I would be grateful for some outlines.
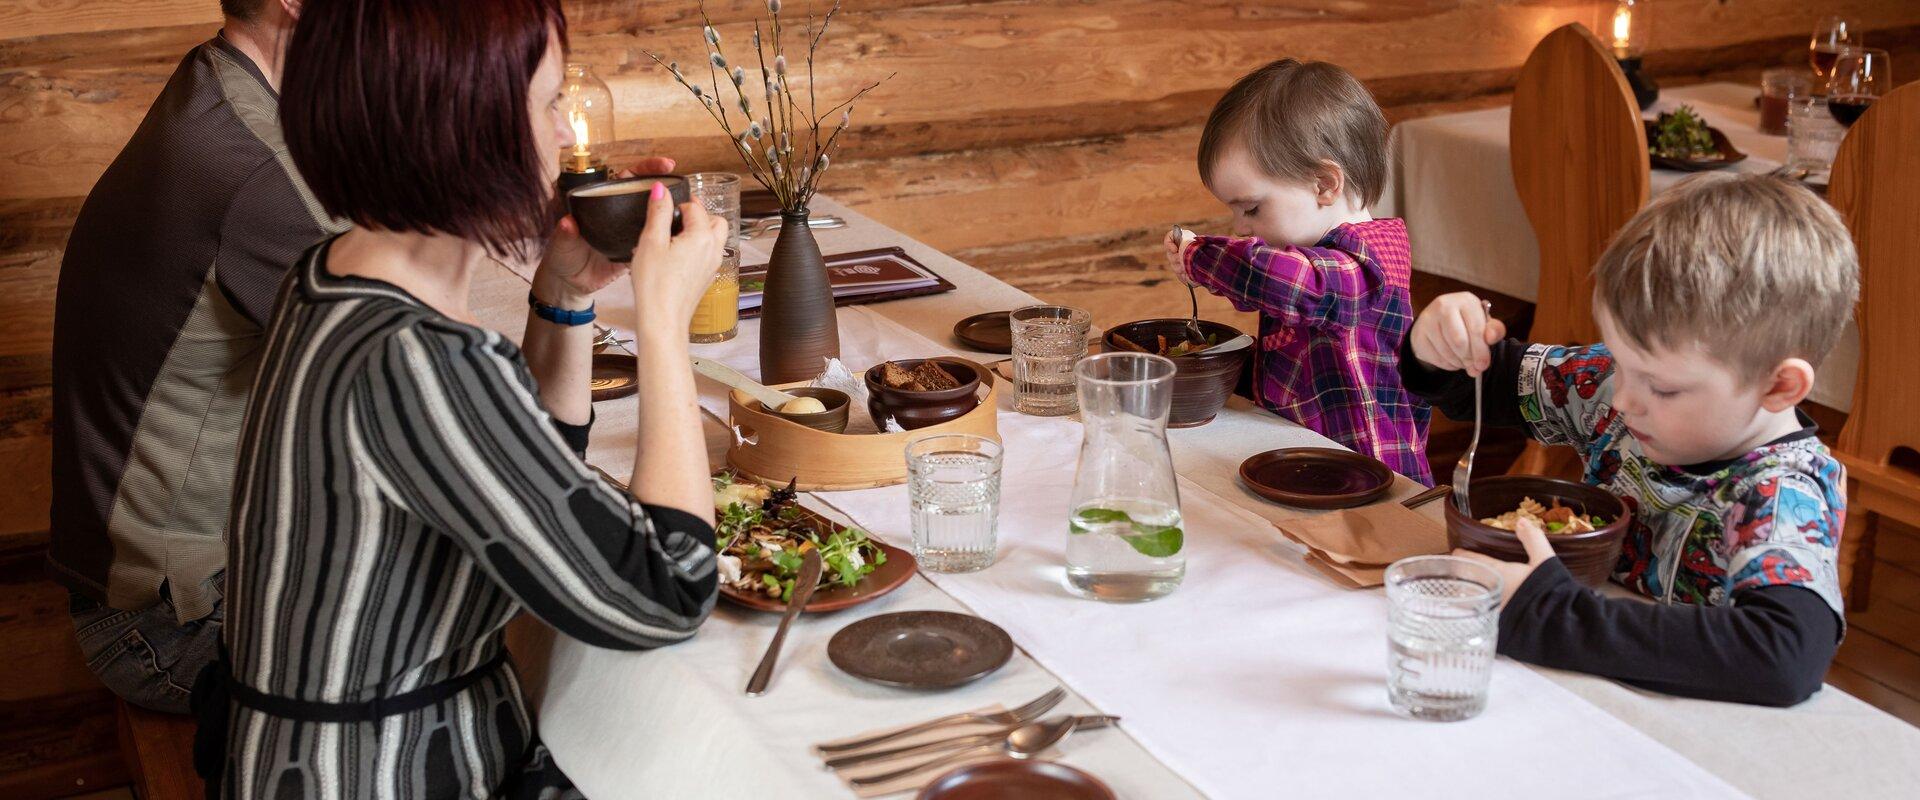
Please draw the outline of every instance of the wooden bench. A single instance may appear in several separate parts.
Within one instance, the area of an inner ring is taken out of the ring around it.
[[[120,748],[133,793],[142,800],[199,800],[205,796],[205,786],[193,768],[193,743],[196,726],[192,717],[160,713],[134,706],[122,700],[116,700]]]

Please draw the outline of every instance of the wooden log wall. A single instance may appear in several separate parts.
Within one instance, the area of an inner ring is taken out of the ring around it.
[[[1217,227],[1223,212],[1198,183],[1193,155],[1205,112],[1236,76],[1281,55],[1338,62],[1365,79],[1393,120],[1501,103],[1533,42],[1569,20],[1598,26],[1612,5],[1573,0],[848,0],[819,56],[821,96],[837,97],[894,72],[864,103],[824,190],[883,221],[1051,300],[1155,306],[1140,289],[1159,281],[1153,255],[1167,223]],[[49,371],[52,302],[66,234],[85,194],[136,126],[183,53],[218,29],[217,0],[0,0],[0,487],[0,644],[13,658],[0,660],[0,796],[43,796],[116,780],[105,696],[82,670],[65,629],[63,594],[38,578],[48,499]],[[568,0],[574,60],[590,62],[615,90],[621,154],[672,154],[692,169],[733,169],[731,153],[697,104],[644,55],[646,49],[695,65],[704,57],[694,0]],[[1920,3],[1905,0],[1663,0],[1656,5],[1648,70],[1667,81],[1803,61],[1806,38],[1818,16],[1836,12],[1862,22],[1869,42],[1905,54],[1920,46]],[[714,0],[706,8],[727,43],[744,43],[764,0]],[[789,17],[827,3],[788,0]]]

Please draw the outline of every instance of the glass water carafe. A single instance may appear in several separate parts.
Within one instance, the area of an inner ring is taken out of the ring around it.
[[[1067,581],[1070,589],[1081,596],[1112,602],[1139,602],[1163,597],[1179,586],[1185,571],[1184,538],[1177,487],[1166,434],[1175,364],[1163,356],[1117,351],[1084,358],[1076,367],[1077,394],[1085,429],[1071,502],[1067,555]]]

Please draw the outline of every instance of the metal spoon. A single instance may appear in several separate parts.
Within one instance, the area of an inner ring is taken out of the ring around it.
[[[1199,324],[1196,285],[1182,272],[1178,276],[1189,291],[1191,314],[1186,326],[1186,332],[1191,342],[1202,343],[1206,341],[1206,337]],[[1185,229],[1175,224],[1172,228],[1174,238],[1178,241],[1184,238]]]
[[[1052,719],[1028,724],[1012,731],[1000,743],[983,747],[974,747],[905,768],[876,775],[849,779],[849,783],[857,787],[862,787],[885,783],[922,771],[951,764],[980,755],[986,750],[997,747],[1013,758],[1022,760],[1033,758],[1061,741],[1079,727],[1095,728],[1107,726],[1118,719],[1113,717],[1057,717]]]
[[[986,746],[997,746],[1020,726],[1010,725],[985,732],[933,740],[917,744],[867,751],[829,758],[824,762],[827,767],[837,770],[867,762],[888,760],[914,754],[934,752],[959,748],[975,749]],[[1115,722],[1119,718],[1083,716],[1076,718],[1075,729],[1101,727]]]

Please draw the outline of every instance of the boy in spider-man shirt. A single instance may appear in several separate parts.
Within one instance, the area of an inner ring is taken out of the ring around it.
[[[1813,387],[1816,367],[1834,344],[1858,296],[1857,261],[1847,231],[1832,209],[1808,190],[1780,179],[1748,176],[1696,176],[1663,194],[1622,229],[1595,268],[1594,310],[1604,344],[1572,347],[1502,341],[1502,324],[1485,316],[1480,300],[1464,292],[1436,299],[1416,320],[1401,367],[1403,384],[1457,420],[1472,413],[1472,373],[1484,374],[1486,420],[1526,426],[1542,443],[1572,445],[1583,457],[1586,480],[1621,496],[1633,516],[1613,578],[1658,603],[1606,598],[1573,582],[1538,525],[1521,525],[1529,563],[1492,562],[1505,579],[1498,651],[1519,660],[1599,674],[1660,692],[1784,707],[1818,691],[1845,624],[1836,563],[1844,516],[1844,471],[1796,406]]]

